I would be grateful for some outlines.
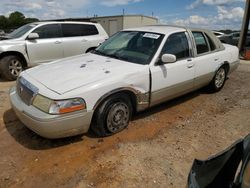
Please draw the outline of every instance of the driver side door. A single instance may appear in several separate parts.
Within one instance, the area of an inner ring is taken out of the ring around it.
[[[64,53],[63,49],[61,28],[59,24],[47,24],[49,25],[44,25],[39,27],[32,32],[33,33],[37,33],[39,36],[39,38],[34,40],[26,40],[27,50],[30,61],[33,64],[39,64],[48,62],[56,60],[64,57]]]
[[[172,54],[176,56],[177,61],[173,63],[163,64],[161,63],[157,65],[152,66],[151,69],[152,81],[151,106],[158,104],[162,102],[176,97],[189,92],[194,88],[195,63],[191,56],[190,49],[190,45],[187,38],[188,34],[184,32],[176,33],[169,36],[162,50],[160,57],[164,54]]]

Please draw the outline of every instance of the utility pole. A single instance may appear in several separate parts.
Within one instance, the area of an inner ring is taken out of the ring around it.
[[[250,0],[246,0],[245,9],[242,25],[240,37],[239,44],[238,42],[238,47],[241,53],[244,49],[246,44],[246,40],[248,31],[249,24],[250,12]]]

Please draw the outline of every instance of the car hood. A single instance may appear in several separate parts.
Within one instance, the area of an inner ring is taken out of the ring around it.
[[[24,44],[26,42],[23,40],[15,39],[11,39],[3,37],[0,37],[0,47],[3,46],[16,45],[20,44]]]
[[[43,65],[38,66],[27,70],[26,73],[34,79],[42,84],[49,89],[59,94],[63,94],[78,88],[91,85],[109,78],[115,76],[121,76],[127,74],[133,73],[141,69],[143,65],[135,64],[103,56],[102,56],[89,53],[84,55],[67,58],[50,63]]]

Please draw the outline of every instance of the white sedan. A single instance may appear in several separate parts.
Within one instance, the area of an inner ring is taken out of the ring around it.
[[[239,64],[239,55],[237,47],[223,44],[217,39],[213,33],[207,30],[168,26],[146,26],[122,31],[114,35],[95,50],[90,53],[57,61],[32,68],[22,72],[17,81],[17,85],[10,90],[10,98],[13,109],[21,121],[29,128],[43,137],[52,138],[66,137],[87,132],[91,128],[97,136],[109,136],[126,128],[133,113],[144,110],[158,104],[202,87],[208,85],[212,91],[219,91],[223,86],[227,77]]]

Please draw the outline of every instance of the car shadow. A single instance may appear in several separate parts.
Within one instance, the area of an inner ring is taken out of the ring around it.
[[[45,150],[59,147],[70,144],[79,142],[83,140],[83,135],[80,135],[66,138],[54,139],[47,139],[40,136],[35,133],[26,127],[17,117],[12,109],[9,109],[4,113],[3,118],[6,129],[11,136],[19,143],[25,147],[29,149],[36,150]]]
[[[96,136],[91,130],[87,133],[76,136],[64,138],[56,139],[47,139],[40,136],[35,133],[27,128],[21,121],[19,121],[13,110],[9,109],[4,113],[3,118],[6,129],[13,138],[19,143],[25,147],[29,149],[36,150],[45,150],[60,147],[74,143],[80,142],[84,140],[84,137],[100,139],[100,137]],[[149,109],[142,112],[138,113],[133,116],[132,121],[141,119],[172,107],[173,106],[183,103],[196,97],[203,93],[207,93],[206,89],[200,89],[200,90],[193,92],[161,104],[155,106]]]

